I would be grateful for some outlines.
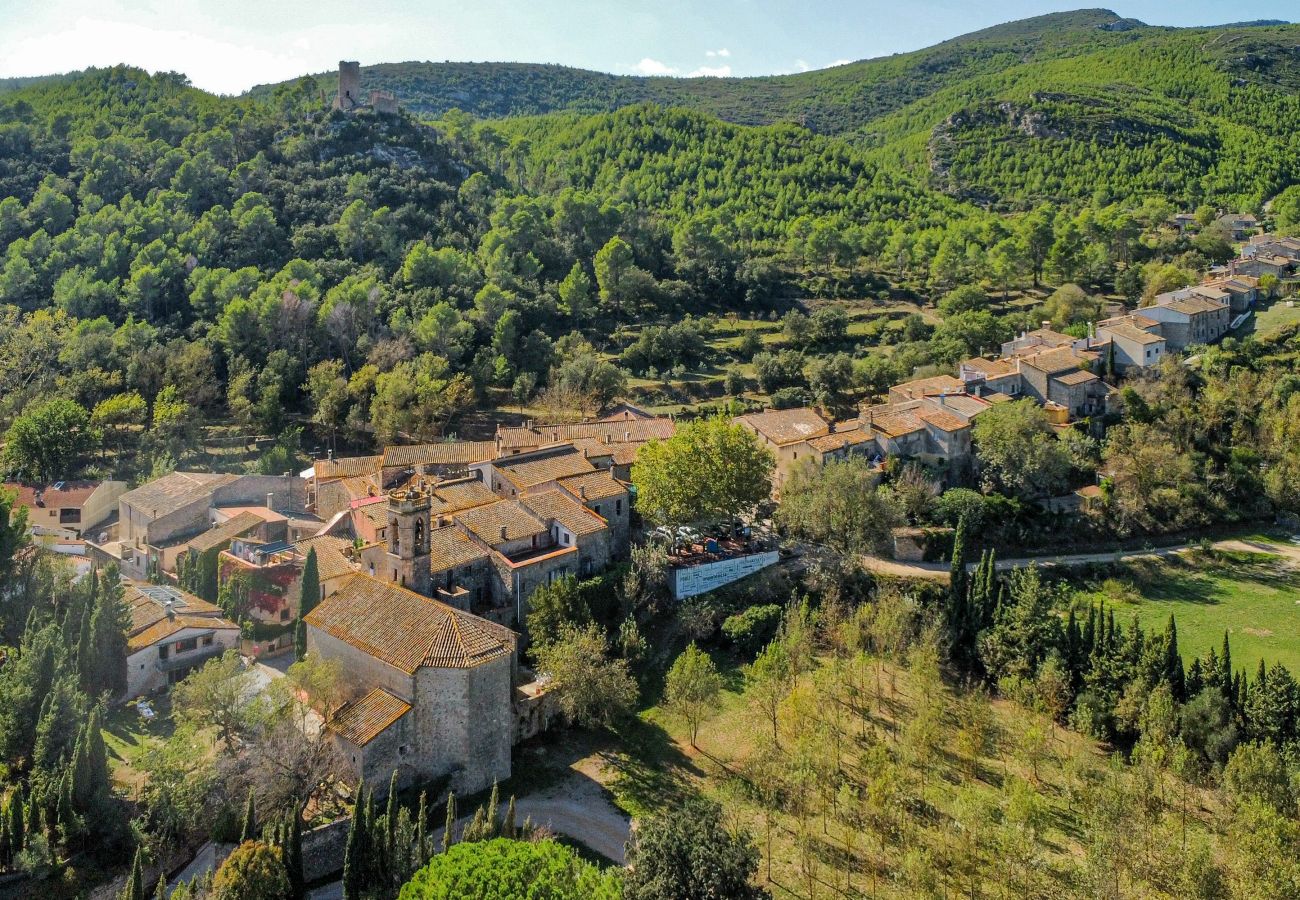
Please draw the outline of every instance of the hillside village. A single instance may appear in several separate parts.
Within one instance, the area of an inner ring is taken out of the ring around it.
[[[378,455],[319,459],[304,473],[279,476],[175,472],[128,491],[120,482],[17,488],[34,538],[65,554],[122,572],[131,612],[126,700],[160,691],[227,650],[237,649],[250,661],[292,653],[295,622],[303,617],[308,651],[341,663],[350,699],[326,721],[355,779],[381,791],[395,772],[400,787],[449,776],[452,790],[473,794],[511,776],[511,746],[545,729],[555,718],[544,680],[522,666],[523,627],[533,591],[566,577],[589,578],[629,555],[631,545],[648,539],[634,524],[633,470],[640,447],[672,437],[678,424],[624,403],[597,419],[574,424],[499,426],[493,440],[388,446]],[[834,421],[813,408],[773,409],[735,417],[775,458],[772,499],[798,468],[861,456],[882,474],[894,459],[920,462],[947,486],[966,484],[973,474],[972,424],[997,404],[1031,398],[1060,430],[1100,431],[1107,415],[1119,411],[1119,382],[1156,376],[1167,357],[1216,342],[1253,311],[1262,275],[1287,276],[1300,261],[1300,240],[1248,234],[1242,256],[1194,286],[1158,295],[1152,304],[1090,324],[1084,338],[1053,331],[1048,322],[1003,344],[999,357],[966,359],[955,372],[892,385],[884,403],[865,402],[855,418]],[[760,540],[722,547],[701,538],[697,545],[675,549],[674,567],[714,567],[709,583],[714,589],[776,561]],[[247,597],[240,623],[226,618],[212,600],[233,587]],[[301,595],[309,555],[321,602],[303,616]],[[1082,485],[1066,508],[1084,514],[1100,502],[1096,485]],[[901,528],[894,545],[899,558],[920,559],[913,529]],[[211,601],[178,587],[206,582]]]
[[[1300,375],[1300,172],[1293,155],[1298,27],[1270,20],[1212,29],[1152,28],[1104,9],[1000,25],[915,52],[771,79],[613,76],[554,66],[339,62],[337,71],[227,97],[193,87],[185,75],[117,66],[43,79],[0,79],[0,872],[0,895],[55,900],[422,900],[461,895],[652,900],[942,896],[1300,898]]]

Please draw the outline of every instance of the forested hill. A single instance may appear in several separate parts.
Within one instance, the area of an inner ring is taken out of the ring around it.
[[[481,118],[544,114],[561,110],[594,113],[645,102],[692,108],[740,124],[801,122],[822,133],[850,132],[943,88],[974,76],[998,72],[1034,59],[1053,58],[1130,43],[1151,29],[1103,9],[1046,15],[996,26],[911,53],[893,55],[807,73],[755,78],[686,78],[619,76],[553,65],[506,63],[406,62],[362,67],[362,88],[393,91],[407,108],[421,115],[438,116],[455,107]],[[328,93],[336,90],[336,72],[314,75],[317,85]],[[270,97],[276,85],[264,85],[251,90],[254,97]]]

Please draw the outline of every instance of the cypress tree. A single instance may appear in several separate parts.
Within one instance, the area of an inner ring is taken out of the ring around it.
[[[456,818],[456,802],[454,792],[449,792],[446,810],[445,827],[442,842],[442,849],[445,854],[454,843],[454,830]]]
[[[88,693],[92,692],[95,686],[93,680],[100,668],[95,655],[92,627],[93,610],[97,602],[97,572],[92,571],[93,582],[90,595],[84,603],[81,610],[79,634],[76,655],[77,667],[82,688]]]
[[[1230,646],[1228,633],[1226,629],[1223,636],[1221,659],[1221,667],[1223,675],[1223,686],[1230,702],[1235,702],[1235,697]]]
[[[501,831],[502,836],[509,839],[515,839],[516,835],[516,800],[514,795],[511,795],[508,804]]]
[[[1199,657],[1193,659],[1192,663],[1188,666],[1185,681],[1185,692],[1189,698],[1197,696],[1204,687],[1204,680],[1202,672],[1202,664]]]
[[[1082,637],[1083,651],[1087,657],[1091,657],[1095,647],[1096,637],[1096,604],[1089,604],[1088,617],[1083,627]]]
[[[159,875],[154,894],[154,900],[168,900],[167,882],[165,873]]]
[[[248,794],[240,835],[240,843],[257,840],[256,825],[256,814],[254,792],[250,786]]]
[[[968,597],[969,585],[966,567],[966,550],[967,520],[963,515],[959,520],[954,537],[951,560],[950,577],[949,605],[951,609],[950,616],[950,629],[953,625],[960,627],[961,618],[959,612],[964,606]]]
[[[132,867],[125,886],[120,896],[121,900],[145,900],[143,885],[143,874],[141,854],[141,849],[137,848],[134,858]]]
[[[309,613],[319,604],[321,597],[321,590],[316,552],[313,546],[307,554],[302,575],[299,616],[304,617]]]
[[[365,884],[363,875],[365,848],[364,833],[365,829],[364,810],[364,787],[359,783],[354,801],[352,819],[345,849],[342,885],[344,900],[360,900]]]
[[[486,814],[486,823],[487,833],[486,837],[490,838],[497,836],[498,832],[499,792],[498,782],[494,778]]]
[[[420,792],[418,807],[418,815],[416,825],[416,851],[418,867],[423,867],[428,861],[431,856],[431,849],[428,842],[427,823],[428,819],[427,794],[424,790]]]
[[[305,659],[307,652],[306,627],[304,620],[299,618],[295,624],[294,629],[294,638],[295,658],[299,661]]]
[[[1171,613],[1167,626],[1164,650],[1164,679],[1169,685],[1174,700],[1181,703],[1185,698],[1185,675],[1181,656],[1178,649],[1176,625],[1174,617]]]
[[[284,860],[292,892],[294,898],[300,898],[305,895],[302,847],[302,841],[301,818],[296,811],[290,813],[290,820],[284,824]]]

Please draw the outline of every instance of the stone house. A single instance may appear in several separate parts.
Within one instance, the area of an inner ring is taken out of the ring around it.
[[[1044,321],[1041,328],[1031,331],[1023,332],[1017,337],[1001,345],[1001,354],[1003,358],[1040,353],[1044,351],[1070,347],[1075,345],[1077,339],[1071,336],[1051,329],[1050,322]]]
[[[806,459],[809,453],[808,440],[831,434],[831,425],[815,411],[807,407],[778,410],[771,410],[736,417],[734,421],[757,436],[760,443],[771,451],[775,459],[773,475],[773,496],[779,496],[780,488],[799,464],[801,458]]]
[[[1123,374],[1138,370],[1154,369],[1159,366],[1167,350],[1167,343],[1160,331],[1161,325],[1158,321],[1136,314],[1116,317],[1099,322],[1097,326],[1098,336],[1109,340],[1110,346],[1105,352],[1113,354],[1115,372]]]
[[[94,536],[95,529],[111,518],[118,510],[118,500],[129,489],[124,481],[59,481],[43,486],[8,481],[1,486],[16,495],[13,510],[26,509],[28,533],[39,540],[44,535],[73,537]]]
[[[130,611],[131,619],[127,636],[127,699],[141,696],[164,688],[181,680],[194,669],[230,649],[238,649],[241,631],[238,625],[223,618],[219,608],[175,587],[146,584],[127,584],[123,598]]]
[[[1294,261],[1286,257],[1262,253],[1256,255],[1231,261],[1228,268],[1229,273],[1235,275],[1245,275],[1257,278],[1269,275],[1279,278],[1285,277],[1291,270]]]
[[[329,717],[328,726],[353,776],[380,787],[395,773],[402,788],[447,776],[453,791],[463,794],[481,791],[510,776],[514,722],[513,699],[516,675],[517,636],[506,628],[384,580],[357,574],[306,616],[308,651],[340,663],[352,698]]]
[[[1227,296],[1232,314],[1239,314],[1248,310],[1259,300],[1259,279],[1248,275],[1231,275],[1226,277],[1217,278],[1206,282],[1204,286],[1216,288],[1228,295]]]
[[[1247,213],[1243,214],[1226,214],[1219,217],[1215,222],[1228,233],[1233,241],[1244,241],[1259,229],[1259,220],[1252,214]]]
[[[465,476],[472,465],[490,459],[496,455],[495,443],[491,441],[449,441],[432,444],[416,445],[398,445],[385,448],[382,458],[381,469],[382,486],[386,488],[402,483],[414,476],[441,479],[453,479]]]
[[[1228,302],[1203,296],[1189,289],[1158,295],[1156,304],[1141,309],[1140,315],[1161,323],[1161,331],[1170,350],[1181,351],[1194,344],[1208,344],[1218,340],[1228,331],[1231,319],[1230,308]]]

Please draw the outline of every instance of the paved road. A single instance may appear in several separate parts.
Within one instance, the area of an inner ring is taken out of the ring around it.
[[[1185,553],[1200,545],[1183,544],[1174,546],[1142,550],[1118,551],[1000,559],[996,559],[997,570],[1005,570],[1035,564],[1046,567],[1083,565],[1099,563],[1116,563],[1145,558],[1161,558]],[[916,562],[902,562],[864,555],[864,563],[868,569],[877,573],[902,577],[948,580],[951,571],[946,563]],[[1300,564],[1300,545],[1229,539],[1212,543],[1214,549],[1235,552],[1252,552],[1270,554]],[[967,567],[973,569],[976,564],[971,562]]]

